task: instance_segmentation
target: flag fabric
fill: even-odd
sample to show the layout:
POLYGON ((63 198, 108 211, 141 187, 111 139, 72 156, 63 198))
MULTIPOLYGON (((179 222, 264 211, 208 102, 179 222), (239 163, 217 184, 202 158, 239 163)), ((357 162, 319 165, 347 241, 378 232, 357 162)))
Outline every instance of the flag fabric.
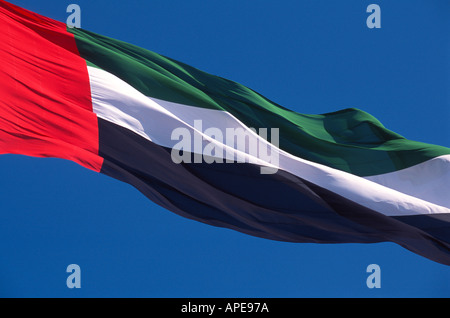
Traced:
POLYGON ((184 217, 215 226, 232 229, 254 236, 287 242, 352 243, 394 242, 413 252, 440 263, 450 265, 450 149, 407 139, 384 127, 377 119, 361 110, 352 108, 318 115, 296 113, 273 102, 241 84, 203 72, 193 67, 139 47, 81 29, 73 28, 0 0, 0 153, 69 159, 89 169, 132 185, 157 204, 184 217), (228 131, 245 133, 244 146, 225 141, 228 131), (262 168, 270 168, 264 174, 262 168))

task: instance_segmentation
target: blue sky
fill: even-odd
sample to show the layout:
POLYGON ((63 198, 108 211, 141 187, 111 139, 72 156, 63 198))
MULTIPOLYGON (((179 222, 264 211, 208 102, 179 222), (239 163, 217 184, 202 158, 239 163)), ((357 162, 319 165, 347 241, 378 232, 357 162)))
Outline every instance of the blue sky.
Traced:
MULTIPOLYGON (((188 220, 167 211, 150 201, 131 186, 60 159, 41 159, 4 154, 0 158, 0 254, 0 296, 5 297, 450 297, 450 268, 414 254, 392 243, 323 245, 274 242, 188 220), (68 289, 66 267, 73 262, 81 267, 81 289, 68 289), (381 289, 368 289, 366 267, 373 262, 381 267, 381 289)), ((90 1, 10 0, 15 4, 63 22, 67 19, 66 7, 72 2, 81 5, 82 28, 138 45, 189 64, 203 70, 244 84, 283 106, 302 113, 324 113, 350 107, 359 108, 374 115, 388 128, 408 138, 450 147, 450 45, 448 41, 450 2, 446 0, 405 0, 286 1, 214 0, 90 1), (381 29, 368 29, 366 7, 373 2, 381 7, 381 29)))

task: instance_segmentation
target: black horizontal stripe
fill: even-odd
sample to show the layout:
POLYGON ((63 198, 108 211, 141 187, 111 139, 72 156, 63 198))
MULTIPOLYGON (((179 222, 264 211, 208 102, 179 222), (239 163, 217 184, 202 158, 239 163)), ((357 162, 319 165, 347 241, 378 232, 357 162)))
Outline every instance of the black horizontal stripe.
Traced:
POLYGON ((429 232, 433 234, 433 236, 442 241, 450 242, 450 213, 443 213, 441 214, 418 215, 404 216, 395 216, 394 218, 402 222, 410 225, 416 227, 425 229, 429 232))
POLYGON ((336 243, 370 243, 392 241, 414 252, 438 262, 450 265, 450 246, 442 235, 433 236, 435 227, 413 221, 415 216, 408 217, 407 223, 400 218, 389 217, 362 206, 352 201, 282 170, 274 174, 260 174, 260 166, 247 163, 186 163, 176 164, 171 159, 170 149, 158 145, 140 136, 125 128, 99 118, 99 154, 105 159, 101 172, 111 177, 131 184, 154 202, 179 215, 211 225, 233 229, 251 235, 268 239, 293 242, 336 243))

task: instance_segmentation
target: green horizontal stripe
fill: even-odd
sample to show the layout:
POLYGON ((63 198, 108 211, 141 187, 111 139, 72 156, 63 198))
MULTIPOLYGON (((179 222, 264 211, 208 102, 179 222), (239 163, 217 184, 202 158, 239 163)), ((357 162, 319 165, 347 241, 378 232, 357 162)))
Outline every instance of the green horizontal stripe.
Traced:
POLYGON ((296 156, 361 176, 382 174, 409 167, 441 155, 450 154, 449 148, 409 140, 385 128, 376 118, 365 112, 353 108, 320 115, 310 115, 294 112, 279 105, 241 84, 203 72, 193 67, 139 47, 117 40, 80 29, 68 28, 75 36, 80 55, 91 65, 105 70, 119 77, 147 96, 186 105, 226 111, 232 114, 249 127, 258 128, 279 128, 280 136, 279 144, 280 148, 296 156))

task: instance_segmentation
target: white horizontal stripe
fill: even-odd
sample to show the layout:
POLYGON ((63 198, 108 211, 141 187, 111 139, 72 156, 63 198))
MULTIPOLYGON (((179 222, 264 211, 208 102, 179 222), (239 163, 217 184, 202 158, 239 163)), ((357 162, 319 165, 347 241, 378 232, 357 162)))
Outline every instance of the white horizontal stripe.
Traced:
MULTIPOLYGON (((157 144, 165 147, 172 148, 179 142, 171 139, 172 131, 178 128, 185 128, 193 133, 203 136, 203 145, 211 143, 216 144, 232 152, 238 160, 245 162, 251 161, 258 164, 272 167, 271 164, 260 159, 249 155, 244 152, 238 151, 220 143, 193 127, 193 121, 196 119, 202 119, 204 124, 211 121, 218 120, 216 127, 220 129, 225 129, 234 122, 227 113, 204 109, 204 114, 199 114, 196 107, 191 107, 191 112, 185 115, 183 119, 176 116, 177 112, 172 113, 170 110, 172 105, 167 104, 167 102, 149 98, 142 94, 131 86, 117 77, 105 71, 92 67, 88 67, 90 80, 93 110, 99 117, 131 130, 137 134, 157 144), (205 119, 198 117, 199 115, 203 115, 205 119)), ((245 125, 241 124, 242 129, 246 129, 245 125)), ((209 126, 205 125, 205 129, 209 126)))
MULTIPOLYGON (((389 216, 440 213, 450 213, 450 202, 441 198, 444 189, 448 187, 450 164, 450 156, 443 156, 428 162, 400 171, 365 179, 345 172, 296 157, 268 143, 256 134, 250 131, 251 136, 267 146, 279 155, 278 167, 317 185, 332 191, 362 205, 389 216), (414 187, 414 184, 423 184, 423 188, 414 187), (431 175, 437 177, 431 181, 431 175), (434 171, 428 175, 429 169, 434 171)), ((172 131, 176 128, 183 127, 202 135, 205 139, 204 144, 218 142, 202 133, 209 127, 216 127, 223 131, 227 128, 235 128, 240 127, 248 130, 246 126, 233 116, 226 112, 183 105, 147 97, 119 78, 105 71, 92 67, 88 67, 90 77, 92 97, 94 111, 99 117, 129 129, 161 146, 172 148, 179 142, 171 139, 172 131), (202 119, 202 131, 194 129, 194 120, 202 119)), ((232 148, 233 153, 238 155, 239 160, 256 163, 262 165, 273 166, 270 162, 250 155, 246 148, 245 153, 232 148)), ((221 144, 226 149, 230 148, 221 144)))
POLYGON ((408 168, 384 174, 367 177, 367 179, 418 198, 429 201, 441 206, 450 208, 450 155, 443 155, 408 168))

